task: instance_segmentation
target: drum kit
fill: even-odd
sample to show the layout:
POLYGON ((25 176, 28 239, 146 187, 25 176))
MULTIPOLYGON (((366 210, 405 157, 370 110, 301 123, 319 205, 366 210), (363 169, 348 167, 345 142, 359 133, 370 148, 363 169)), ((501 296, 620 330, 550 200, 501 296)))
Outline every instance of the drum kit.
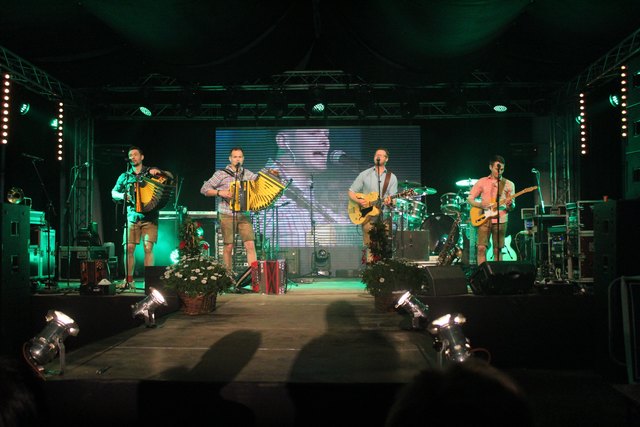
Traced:
POLYGON ((447 237, 457 216, 461 215, 461 225, 468 222, 470 207, 467 200, 470 190, 477 180, 471 178, 457 181, 456 185, 459 190, 442 194, 439 199, 439 210, 435 212, 429 212, 426 197, 437 194, 437 190, 431 187, 423 186, 419 183, 407 181, 399 183, 398 191, 412 189, 415 196, 408 198, 397 198, 392 215, 394 231, 412 231, 425 230, 429 231, 429 247, 431 254, 437 254, 439 248, 447 237))

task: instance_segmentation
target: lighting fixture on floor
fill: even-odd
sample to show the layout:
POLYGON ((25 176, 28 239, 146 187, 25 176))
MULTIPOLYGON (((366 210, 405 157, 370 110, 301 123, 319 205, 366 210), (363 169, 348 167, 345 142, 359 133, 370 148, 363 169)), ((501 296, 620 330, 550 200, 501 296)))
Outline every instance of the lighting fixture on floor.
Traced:
POLYGON ((164 297, 161 292, 151 286, 149 295, 137 303, 132 305, 132 317, 136 317, 142 315, 144 318, 146 327, 150 328, 156 326, 155 321, 155 311, 158 306, 162 305, 166 306, 168 305, 164 297))
POLYGON ((466 319, 464 315, 458 313, 456 314, 447 314, 431 322, 427 330, 434 338, 434 348, 441 354, 443 353, 448 360, 455 362, 463 362, 471 356, 471 348, 469 340, 464 336, 461 325, 465 323, 466 319))
POLYGON ((58 374, 63 375, 65 366, 65 350, 64 341, 69 335, 76 336, 79 332, 79 327, 72 318, 59 311, 53 310, 49 310, 46 316, 47 324, 41 332, 29 341, 23 345, 23 355, 32 368, 43 378, 45 372, 44 366, 55 358, 55 356, 59 353, 60 370, 58 374))
POLYGON ((408 291, 399 298, 395 307, 397 308, 401 307, 406 310, 410 314, 412 314, 412 329, 424 329, 421 323, 422 322, 426 321, 428 313, 429 307, 421 302, 420 300, 409 291, 408 291))

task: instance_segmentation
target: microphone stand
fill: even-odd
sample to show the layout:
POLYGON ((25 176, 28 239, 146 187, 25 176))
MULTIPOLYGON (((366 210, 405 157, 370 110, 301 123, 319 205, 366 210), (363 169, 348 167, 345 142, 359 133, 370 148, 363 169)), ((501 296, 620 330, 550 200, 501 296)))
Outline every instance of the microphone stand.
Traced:
POLYGON ((47 211, 48 215, 47 220, 47 265, 48 269, 47 274, 47 278, 45 286, 49 290, 51 290, 52 285, 57 288, 57 284, 53 283, 51 276, 51 264, 50 260, 51 254, 51 228, 50 224, 53 216, 57 216, 56 215, 55 209, 47 191, 41 176, 38 169, 36 165, 36 160, 32 158, 32 164, 34 168, 43 192, 47 201, 47 211))
POLYGON ((65 203, 66 212, 65 212, 67 231, 67 289, 70 288, 70 281, 71 259, 71 246, 73 241, 72 236, 73 235, 70 214, 70 202, 71 198, 74 193, 75 186, 80 172, 80 167, 75 167, 75 165, 72 169, 73 174, 72 184, 71 184, 69 193, 65 203))
POLYGON ((499 245, 500 221, 500 184, 503 178, 501 173, 503 169, 500 169, 499 172, 497 186, 496 206, 497 212, 497 224, 496 231, 497 231, 493 249, 494 255, 494 261, 500 261, 501 248, 499 245))

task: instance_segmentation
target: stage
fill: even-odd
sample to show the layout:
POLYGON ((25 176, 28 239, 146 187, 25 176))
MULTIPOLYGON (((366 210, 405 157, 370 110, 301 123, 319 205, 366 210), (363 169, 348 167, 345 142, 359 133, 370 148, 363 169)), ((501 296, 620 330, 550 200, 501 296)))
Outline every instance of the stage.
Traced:
MULTIPOLYGON (((49 295, 38 294, 33 297, 34 314, 56 308, 75 318, 80 328, 79 336, 66 339, 67 353, 66 372, 61 376, 49 376, 44 384, 48 411, 55 414, 53 425, 99 424, 126 425, 147 422, 153 425, 194 425, 202 415, 217 425, 381 425, 398 389, 423 368, 438 366, 431 336, 423 331, 412 330, 406 312, 376 312, 373 299, 357 279, 314 279, 313 283, 290 284, 286 295, 269 295, 253 293, 224 294, 218 297, 217 308, 211 315, 187 316, 178 310, 174 300, 157 321, 157 328, 146 328, 141 319, 132 319, 129 306, 145 297, 142 289, 113 296, 49 295)), ((450 312, 462 312, 468 319, 463 329, 478 357, 491 358, 491 364, 511 374, 528 392, 541 425, 624 425, 627 415, 627 401, 593 370, 593 300, 587 295, 540 295, 534 292, 527 295, 422 297, 433 317, 450 312)), ((57 358, 47 368, 58 369, 57 358)))

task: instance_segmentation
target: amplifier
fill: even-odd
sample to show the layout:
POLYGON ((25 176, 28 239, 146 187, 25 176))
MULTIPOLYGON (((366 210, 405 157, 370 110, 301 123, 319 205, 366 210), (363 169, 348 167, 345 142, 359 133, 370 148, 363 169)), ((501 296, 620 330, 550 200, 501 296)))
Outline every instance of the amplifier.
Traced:
POLYGON ((276 260, 264 261, 260 260, 252 265, 252 287, 253 291, 268 294, 283 294, 286 292, 287 278, 286 260, 276 260))

